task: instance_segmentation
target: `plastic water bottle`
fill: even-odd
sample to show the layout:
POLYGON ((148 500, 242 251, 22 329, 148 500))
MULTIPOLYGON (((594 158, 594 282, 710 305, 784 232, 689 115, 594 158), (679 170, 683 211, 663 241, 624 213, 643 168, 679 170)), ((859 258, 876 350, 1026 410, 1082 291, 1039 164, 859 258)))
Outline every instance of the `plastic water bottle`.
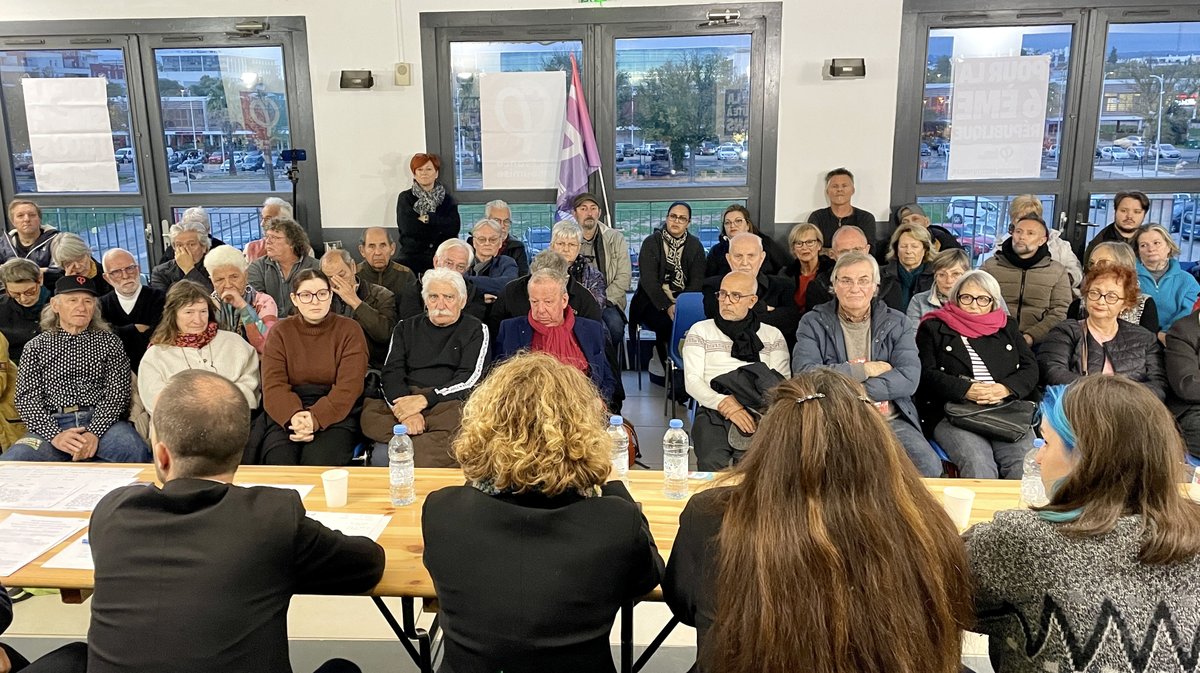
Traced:
POLYGON ((397 507, 412 504, 415 500, 414 475, 414 451, 412 443, 407 434, 407 427, 402 424, 396 424, 393 429, 394 437, 388 442, 389 474, 389 484, 390 498, 392 505, 397 507))
POLYGON ((612 441, 612 452, 611 457, 613 478, 628 484, 628 449, 629 439, 623 425, 623 418, 618 415, 612 415, 609 421, 608 433, 612 441))
POLYGON ((1037 437, 1033 442, 1033 448, 1025 455, 1023 467, 1021 490, 1022 501, 1028 506, 1042 506, 1048 503, 1049 499, 1045 491, 1044 483, 1041 478, 1040 467, 1036 459, 1037 454, 1045 444, 1045 440, 1037 437))
POLYGON ((687 433, 683 429, 683 422, 679 419, 672 419, 669 423, 669 428, 665 434, 663 440, 664 472, 664 494, 667 498, 675 500, 686 498, 688 492, 688 479, 689 439, 687 433))

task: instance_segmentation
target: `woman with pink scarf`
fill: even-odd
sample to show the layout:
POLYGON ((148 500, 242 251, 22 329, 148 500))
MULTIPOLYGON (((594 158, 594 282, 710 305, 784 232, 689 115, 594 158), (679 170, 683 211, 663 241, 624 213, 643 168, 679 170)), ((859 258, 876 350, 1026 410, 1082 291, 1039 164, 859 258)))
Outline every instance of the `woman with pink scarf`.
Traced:
POLYGON ((991 438, 954 426, 944 418, 943 407, 948 402, 969 402, 981 405, 996 405, 1013 399, 1036 400, 1039 371, 1036 358, 1019 331, 1016 318, 1010 317, 1002 307, 1001 291, 996 280, 987 272, 976 270, 964 274, 952 288, 947 302, 940 308, 924 315, 917 331, 916 341, 922 365, 922 373, 917 396, 922 423, 959 469, 960 477, 1021 479, 1024 455, 1031 449, 1034 436, 1032 427, 1018 440, 1011 442, 991 438))

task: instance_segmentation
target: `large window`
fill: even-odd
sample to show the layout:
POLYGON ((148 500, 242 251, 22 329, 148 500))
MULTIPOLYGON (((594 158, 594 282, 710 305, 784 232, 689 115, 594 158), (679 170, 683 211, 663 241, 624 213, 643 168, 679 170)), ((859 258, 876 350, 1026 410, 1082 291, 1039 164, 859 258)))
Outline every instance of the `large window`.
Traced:
MULTIPOLYGON (((599 150, 601 168, 590 177, 588 189, 606 202, 606 218, 628 238, 634 263, 643 239, 661 223, 670 202, 683 199, 693 206, 692 232, 710 247, 719 238, 721 213, 732 202, 746 205, 758 222, 774 210, 778 72, 766 66, 778 57, 781 3, 741 4, 738 19, 725 23, 705 20, 709 7, 691 6, 619 9, 581 13, 573 10, 526 12, 463 12, 421 15, 426 89, 427 148, 442 158, 441 180, 455 192, 465 226, 482 216, 485 203, 498 198, 513 203, 513 232, 533 253, 548 246, 550 229, 558 217, 555 188, 497 188, 487 181, 489 166, 506 158, 487 137, 488 114, 538 116, 546 111, 495 107, 480 86, 491 73, 564 72, 563 83, 569 82, 571 55, 576 59, 599 150)), ((769 221, 763 228, 774 235, 773 226, 769 221)))
MULTIPOLYGON (((254 35, 236 32, 237 19, 139 20, 128 32, 113 32, 116 22, 54 22, 54 36, 31 33, 28 24, 0 24, 0 154, 9 158, 0 164, 0 199, 30 198, 43 207, 48 225, 78 233, 91 243, 97 255, 116 245, 130 250, 146 269, 161 257, 165 227, 187 207, 204 206, 209 210, 215 236, 238 246, 258 236, 258 206, 267 196, 290 196, 294 185, 285 177, 282 150, 293 147, 308 148, 310 162, 304 166, 305 178, 294 195, 301 221, 319 241, 320 223, 317 184, 303 18, 265 19, 263 31, 254 35), (111 148, 104 139, 103 163, 110 154, 118 178, 112 191, 68 191, 70 180, 62 180, 63 169, 81 170, 74 161, 57 159, 57 180, 51 180, 51 164, 38 155, 38 142, 31 142, 24 79, 87 78, 103 81, 111 148)), ((49 136, 60 147, 85 147, 67 135, 49 136)), ((67 81, 52 88, 66 90, 67 81)))
POLYGON ((901 54, 911 54, 918 76, 908 75, 902 62, 893 172, 893 203, 902 204, 918 200, 929 205, 936 223, 957 203, 965 207, 960 235, 976 249, 995 240, 989 212, 1001 213, 994 229, 1001 236, 1008 224, 1000 206, 1017 193, 1041 195, 1047 218, 1079 252, 1111 218, 1111 197, 1118 191, 1139 190, 1151 196, 1152 206, 1145 221, 1166 224, 1181 243, 1183 261, 1200 259, 1200 250, 1191 243, 1200 186, 1200 22, 1193 3, 1156 4, 1147 0, 1104 0, 1084 6, 1053 9, 1024 0, 1011 0, 983 11, 961 12, 961 4, 947 0, 907 0, 901 54), (1015 134, 1015 127, 1000 124, 971 133, 1014 134, 1008 148, 1039 149, 1041 155, 1022 172, 979 178, 952 170, 953 158, 962 154, 961 131, 980 112, 1000 112, 1011 99, 1000 84, 965 94, 955 91, 956 75, 971 73, 972 59, 1032 57, 1047 63, 1045 116, 1036 132, 1015 134), (956 126, 955 112, 965 115, 956 126), (981 223, 971 232, 970 222, 981 223))

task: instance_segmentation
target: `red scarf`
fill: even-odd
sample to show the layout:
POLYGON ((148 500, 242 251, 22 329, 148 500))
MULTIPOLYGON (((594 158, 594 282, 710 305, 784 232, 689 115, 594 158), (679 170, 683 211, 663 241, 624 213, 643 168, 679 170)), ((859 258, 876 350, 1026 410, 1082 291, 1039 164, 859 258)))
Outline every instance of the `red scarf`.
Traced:
POLYGON ((534 352, 543 352, 551 355, 564 364, 577 368, 584 374, 588 374, 589 366, 587 360, 576 339, 573 332, 575 321, 574 311, 568 307, 565 311, 564 320, 562 324, 552 327, 543 325, 534 319, 531 311, 528 320, 534 332, 532 338, 531 347, 534 352))
POLYGON ((926 314, 921 319, 921 323, 934 318, 941 320, 955 332, 969 339, 992 335, 1005 327, 1009 316, 1002 310, 997 308, 985 314, 973 314, 952 303, 946 303, 940 308, 926 314))
POLYGON ((218 330, 218 326, 216 322, 210 322, 207 326, 204 331, 198 334, 178 334, 175 339, 174 345, 178 347, 194 348, 198 349, 206 346, 213 341, 218 330))

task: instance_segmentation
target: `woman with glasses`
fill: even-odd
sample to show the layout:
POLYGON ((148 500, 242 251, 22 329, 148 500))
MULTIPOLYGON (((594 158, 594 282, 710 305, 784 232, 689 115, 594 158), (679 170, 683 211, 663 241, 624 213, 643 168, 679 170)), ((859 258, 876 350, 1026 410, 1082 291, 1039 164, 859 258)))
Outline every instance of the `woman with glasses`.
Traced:
POLYGON ((917 398, 922 422, 949 456, 963 478, 1004 479, 1021 479, 1023 456, 1031 449, 1034 436, 1032 425, 1020 439, 1011 442, 989 437, 955 426, 944 418, 943 407, 948 402, 994 406, 1010 400, 1037 399, 1038 369, 1036 358, 1020 333, 1017 321, 1002 308, 1001 290, 996 280, 985 271, 975 270, 962 275, 947 294, 947 302, 921 317, 916 339, 922 369, 917 398))
POLYGON ((794 300, 801 316, 814 306, 808 305, 808 292, 810 284, 817 280, 820 274, 828 275, 833 271, 834 259, 820 254, 823 244, 822 234, 818 226, 810 223, 801 223, 794 226, 789 233, 788 238, 789 247, 794 259, 785 266, 781 274, 794 281, 796 285, 794 300))
POLYGON ((664 226, 650 234, 642 244, 639 257, 640 277, 638 289, 630 305, 630 321, 644 326, 656 333, 655 349, 660 361, 665 363, 667 358, 667 344, 671 334, 675 317, 675 304, 677 296, 684 292, 697 292, 702 289, 705 269, 704 249, 699 239, 688 232, 691 216, 691 206, 685 202, 674 202, 669 208, 664 226))
POLYGON ((474 252, 473 264, 465 274, 485 296, 485 301, 494 301, 500 294, 507 283, 517 278, 518 270, 516 261, 512 258, 501 254, 501 247, 505 238, 502 225, 494 219, 481 219, 472 228, 472 244, 474 252))
POLYGON ((328 278, 320 271, 308 269, 298 273, 292 285, 291 299, 296 309, 295 314, 278 322, 271 331, 262 358, 262 380, 265 433, 262 441, 260 461, 267 464, 340 466, 350 462, 358 432, 357 413, 368 365, 367 342, 362 328, 352 319, 331 313, 332 290, 328 278))
POLYGON ((42 272, 37 263, 27 259, 15 258, 0 265, 0 281, 4 286, 4 296, 0 298, 0 331, 8 340, 11 359, 14 365, 19 364, 24 347, 40 330, 39 323, 43 308, 47 305, 51 292, 42 285, 42 272))
MULTIPOLYGON (((1118 242, 1102 242, 1093 247, 1088 262, 1089 268, 1099 262, 1107 262, 1128 268, 1136 273, 1137 260, 1132 247, 1127 244, 1118 242)), ((1119 318, 1128 322, 1139 325, 1156 335, 1161 330, 1156 303, 1148 294, 1139 291, 1137 303, 1120 314, 1119 318)), ((1083 304, 1083 300, 1079 297, 1068 308, 1067 319, 1076 320, 1086 316, 1086 309, 1083 304)))
POLYGON ((261 355, 265 347, 269 330, 278 322, 278 310, 275 302, 269 294, 255 290, 248 282, 248 263, 243 255, 233 247, 225 245, 211 250, 203 259, 213 285, 212 298, 216 303, 215 319, 220 329, 236 333, 244 339, 261 355))
MULTIPOLYGON (((915 294, 910 301, 907 310, 910 331, 915 335, 922 317, 927 314, 940 308, 947 303, 950 292, 957 282, 970 268, 970 259, 965 250, 961 248, 948 248, 933 255, 928 265, 933 275, 933 286, 928 290, 915 294)), ((998 305, 1007 312, 1007 308, 1002 297, 997 297, 998 305)))
POLYGON ((881 297, 889 307, 902 312, 906 312, 913 295, 929 290, 933 285, 933 275, 928 263, 933 253, 933 244, 928 230, 918 224, 906 224, 897 228, 891 237, 887 254, 888 263, 882 268, 881 297))
POLYGON ((1036 456, 1049 501, 1045 506, 997 512, 991 522, 978 524, 964 535, 974 591, 976 620, 970 630, 990 636, 991 669, 999 673, 1058 671, 1182 672, 1196 670, 1195 645, 1200 634, 1200 509, 1179 487, 1179 470, 1185 452, 1170 413, 1150 392, 1120 376, 1083 379, 1065 389, 1050 388, 1042 405, 1042 433, 1047 443, 1036 456))
POLYGON ((1165 399, 1167 386, 1161 345, 1154 334, 1139 326, 1118 318, 1120 314, 1137 304, 1139 291, 1138 280, 1131 269, 1106 262, 1091 265, 1081 285, 1088 317, 1080 320, 1065 320, 1050 331, 1039 348, 1038 356, 1043 385, 1066 385, 1090 374, 1122 374, 1149 387, 1159 399, 1165 399))
POLYGON ((244 340, 232 332, 220 330, 215 317, 218 310, 207 289, 190 280, 180 280, 167 291, 163 312, 163 317, 151 338, 150 345, 142 359, 137 378, 138 389, 145 409, 152 414, 159 394, 171 377, 180 372, 191 369, 214 372, 231 381, 244 395, 250 409, 257 409, 259 401, 259 358, 254 349, 244 340))
POLYGON ((761 239, 764 253, 764 258, 760 272, 767 275, 775 275, 784 269, 791 261, 789 256, 775 240, 762 232, 753 221, 747 208, 739 204, 732 204, 726 208, 722 216, 722 233, 719 240, 707 254, 705 277, 721 277, 730 272, 731 268, 726 258, 732 238, 740 233, 753 233, 761 239))
POLYGON ((1168 330, 1175 321, 1191 313, 1200 292, 1200 283, 1189 273, 1183 271, 1177 259, 1181 251, 1165 227, 1158 224, 1148 224, 1141 229, 1133 239, 1139 257, 1137 276, 1141 291, 1155 301, 1162 332, 1168 330))

